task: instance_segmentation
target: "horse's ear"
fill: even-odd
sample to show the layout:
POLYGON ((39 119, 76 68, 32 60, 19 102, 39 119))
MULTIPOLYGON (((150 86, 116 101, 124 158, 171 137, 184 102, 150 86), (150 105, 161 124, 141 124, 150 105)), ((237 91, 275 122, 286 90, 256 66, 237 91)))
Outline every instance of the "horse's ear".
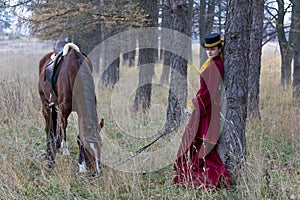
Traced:
POLYGON ((104 125, 104 120, 103 117, 99 123, 99 128, 102 129, 104 125))

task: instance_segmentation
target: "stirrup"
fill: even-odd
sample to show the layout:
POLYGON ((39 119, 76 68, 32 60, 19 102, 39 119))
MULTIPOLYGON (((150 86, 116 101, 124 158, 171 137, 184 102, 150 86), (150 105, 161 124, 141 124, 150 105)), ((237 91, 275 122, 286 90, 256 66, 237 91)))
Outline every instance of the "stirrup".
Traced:
POLYGON ((52 100, 52 92, 50 92, 49 102, 51 102, 47 105, 50 107, 51 107, 55 104, 54 103, 52 100))

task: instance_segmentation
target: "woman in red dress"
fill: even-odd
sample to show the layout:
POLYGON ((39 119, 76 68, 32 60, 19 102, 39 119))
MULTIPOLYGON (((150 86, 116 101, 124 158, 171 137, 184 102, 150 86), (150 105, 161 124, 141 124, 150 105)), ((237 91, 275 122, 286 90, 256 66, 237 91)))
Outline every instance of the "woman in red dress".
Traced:
POLYGON ((229 186, 230 180, 230 175, 222 161, 216 149, 216 145, 218 140, 220 131, 219 124, 220 98, 220 83, 224 72, 222 56, 222 52, 223 44, 219 34, 215 33, 205 36, 205 42, 201 45, 205 48, 208 58, 200 69, 200 88, 195 97, 188 103, 186 112, 191 114, 183 135, 181 144, 179 148, 174 166, 176 173, 173 183, 189 185, 197 187, 214 188, 218 187, 229 186))

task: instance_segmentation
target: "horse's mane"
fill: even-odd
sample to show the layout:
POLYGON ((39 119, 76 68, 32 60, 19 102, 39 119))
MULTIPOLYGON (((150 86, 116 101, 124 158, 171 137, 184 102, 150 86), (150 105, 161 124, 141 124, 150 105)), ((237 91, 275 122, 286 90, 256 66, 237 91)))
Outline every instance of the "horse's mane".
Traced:
POLYGON ((90 69, 91 73, 93 73, 93 66, 91 61, 86 54, 82 53, 84 59, 87 63, 90 69))

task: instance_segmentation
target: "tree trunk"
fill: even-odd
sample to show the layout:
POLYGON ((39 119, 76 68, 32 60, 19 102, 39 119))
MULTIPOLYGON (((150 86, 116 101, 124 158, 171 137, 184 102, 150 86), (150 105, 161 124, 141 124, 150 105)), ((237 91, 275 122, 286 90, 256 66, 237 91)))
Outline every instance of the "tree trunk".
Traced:
MULTIPOLYGON (((114 44, 109 44, 103 51, 103 59, 101 63, 102 66, 100 67, 102 68, 101 73, 101 78, 102 86, 112 88, 119 80, 119 76, 120 60, 119 56, 115 56, 120 54, 120 49, 116 45, 119 43, 115 41, 109 41, 114 44), (110 46, 115 45, 112 47, 110 46)), ((105 38, 107 38, 111 36, 115 33, 111 33, 111 35, 105 35, 105 38)))
POLYGON ((248 83, 248 111, 247 111, 249 119, 260 119, 259 102, 259 96, 260 78, 261 62, 262 46, 263 30, 264 8, 264 1, 258 0, 252 0, 252 21, 251 26, 252 26, 251 30, 250 49, 250 63, 248 83))
MULTIPOLYGON (((154 72, 154 66, 156 62, 156 49, 150 49, 152 48, 145 49, 141 48, 143 49, 139 49, 139 82, 134 102, 133 108, 137 111, 145 111, 149 109, 151 104, 152 79, 154 72)), ((157 6, 156 1, 150 0, 145 0, 143 5, 145 12, 149 15, 148 20, 149 18, 148 27, 152 27, 157 25, 156 20, 157 22, 157 6)), ((139 40, 145 41, 149 40, 149 42, 158 44, 156 35, 150 38, 143 38, 143 35, 139 35, 139 40)))
MULTIPOLYGON (((165 50, 165 45, 169 45, 164 43, 167 41, 169 41, 167 37, 169 36, 162 34, 161 37, 161 46, 162 50, 163 66, 162 73, 160 77, 160 84, 164 84, 165 85, 169 84, 170 70, 171 57, 172 53, 168 51, 165 50)), ((162 28, 172 29, 172 16, 170 10, 170 1, 168 0, 162 0, 162 26, 161 24, 162 28)))
POLYGON ((168 51, 164 50, 162 51, 163 53, 163 67, 162 72, 160 78, 160 84, 164 85, 168 85, 169 84, 170 70, 171 57, 172 53, 168 51))
POLYGON ((292 17, 292 33, 294 44, 293 43, 294 55, 294 64, 293 77, 292 90, 292 94, 293 98, 294 98, 300 102, 300 2, 297 0, 293 0, 292 17))
POLYGON ((285 13, 284 4, 284 0, 276 0, 278 5, 278 16, 276 22, 276 27, 278 38, 280 48, 281 56, 281 85, 284 89, 285 88, 291 83, 291 64, 293 56, 292 55, 292 50, 288 41, 286 38, 286 36, 284 28, 284 19, 285 13))
POLYGON ((215 23, 216 25, 216 29, 217 29, 219 33, 223 33, 222 32, 224 29, 224 23, 223 23, 225 19, 226 7, 226 1, 224 4, 224 0, 216 0, 215 5, 216 3, 216 9, 218 10, 215 14, 217 19, 215 23))
POLYGON ((121 59, 117 58, 106 68, 102 74, 101 78, 102 84, 104 87, 108 87, 110 88, 114 87, 114 86, 119 80, 119 64, 120 60, 121 59))
MULTIPOLYGON (((172 53, 171 66, 171 78, 169 91, 167 112, 165 128, 165 132, 170 132, 174 130, 177 130, 180 125, 182 117, 183 112, 186 105, 187 89, 187 60, 180 56, 172 53)), ((187 7, 186 1, 182 0, 171 0, 171 11, 173 14, 172 25, 172 29, 180 32, 184 34, 188 34, 187 7)), ((177 49, 182 52, 187 51, 188 46, 186 41, 181 41, 175 40, 172 45, 174 45, 174 49, 177 49)), ((181 54, 184 55, 184 53, 181 54)))
MULTIPOLYGON (((130 67, 134 67, 136 66, 135 59, 137 53, 136 50, 137 46, 137 42, 133 43, 135 42, 130 42, 128 45, 128 49, 131 51, 122 54, 123 59, 123 63, 125 63, 130 67)), ((123 31, 129 30, 127 29, 123 31)), ((138 39, 137 37, 136 40, 138 39)))
MULTIPOLYGON (((101 23, 96 25, 95 29, 94 42, 94 47, 95 47, 100 44, 103 40, 104 25, 102 21, 101 23)), ((93 58, 92 62, 93 64, 94 70, 98 75, 100 72, 100 64, 101 66, 100 59, 100 55, 96 55, 96 56, 89 57, 92 59, 93 58)))
MULTIPOLYGON (((199 21, 199 33, 200 41, 203 42, 204 40, 205 35, 206 35, 212 32, 213 28, 215 13, 215 0, 202 0, 200 1, 200 5, 199 16, 200 16, 199 21)), ((206 50, 201 47, 200 48, 200 67, 206 61, 207 57, 207 55, 205 51, 206 50)))
MULTIPOLYGON (((133 50, 129 52, 123 54, 123 62, 127 63, 129 67, 134 67, 135 65, 135 60, 136 50, 133 50)), ((130 46, 132 47, 128 47, 131 49, 135 48, 137 46, 130 46)))
MULTIPOLYGON (((100 53, 100 75, 102 86, 110 88, 114 87, 114 86, 119 80, 120 60, 119 56, 115 56, 120 54, 120 49, 114 45, 118 44, 118 42, 110 40, 113 44, 110 44, 100 50, 99 55, 100 53)), ((104 23, 101 23, 100 26, 101 32, 101 36, 99 37, 101 41, 102 42, 108 38, 118 33, 111 30, 110 30, 106 27, 104 23)), ((105 2, 102 0, 100 2, 99 10, 100 8, 100 13, 103 13, 102 7, 104 6, 105 2)))
MULTIPOLYGON (((187 8, 188 6, 187 15, 187 30, 186 34, 190 37, 192 37, 193 18, 194 8, 194 0, 190 0, 186 1, 188 2, 187 8)), ((192 48, 192 44, 190 41, 190 44, 187 44, 188 48, 187 50, 187 54, 188 58, 187 59, 192 62, 193 54, 192 48)))
POLYGON ((153 49, 140 49, 139 52, 139 84, 137 89, 133 107, 135 111, 145 111, 149 109, 151 105, 151 100, 152 82, 152 78, 154 74, 154 63, 155 57, 154 53, 155 53, 153 49))
POLYGON ((227 4, 228 8, 226 21, 225 36, 224 61, 224 80, 227 103, 226 115, 221 137, 220 136, 218 148, 221 158, 233 176, 233 180, 238 176, 242 167, 245 162, 246 148, 246 139, 245 134, 247 111, 248 82, 249 64, 250 24, 251 26, 251 1, 247 0, 227 0, 227 4))

